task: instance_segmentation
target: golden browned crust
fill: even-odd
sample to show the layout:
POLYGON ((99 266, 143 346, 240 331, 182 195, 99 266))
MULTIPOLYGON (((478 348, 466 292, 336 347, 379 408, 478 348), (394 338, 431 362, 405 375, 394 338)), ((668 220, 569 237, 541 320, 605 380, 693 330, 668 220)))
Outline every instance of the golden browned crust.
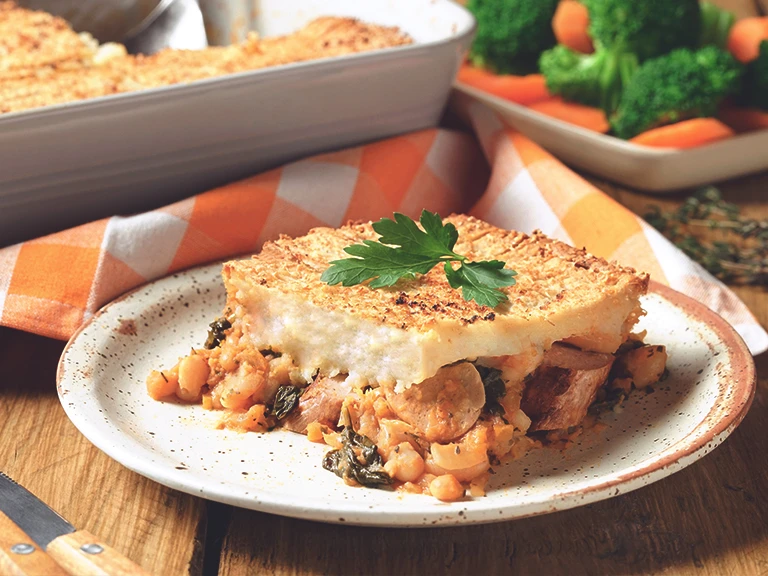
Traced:
POLYGON ((394 288, 373 290, 364 285, 347 287, 328 285, 319 278, 331 260, 348 257, 342 250, 346 246, 377 237, 370 224, 351 224, 338 229, 317 228, 300 238, 281 237, 277 241, 266 243, 261 252, 250 260, 228 262, 224 267, 225 283, 231 275, 255 285, 297 296, 327 310, 337 310, 356 317, 403 329, 427 330, 432 323, 448 320, 469 324, 494 321, 502 315, 535 321, 547 319, 572 308, 613 298, 627 298, 635 300, 647 290, 649 276, 615 264, 535 232, 531 235, 501 229, 469 216, 453 215, 446 219, 457 227, 460 236, 455 250, 473 260, 499 259, 518 272, 516 285, 506 288, 510 301, 494 309, 465 301, 459 291, 450 287, 442 270, 438 267, 416 280, 402 281, 394 288))
POLYGON ((322 17, 314 20, 298 31, 288 36, 263 39, 260 44, 261 51, 278 61, 286 63, 317 58, 318 53, 325 57, 349 54, 410 44, 412 40, 397 28, 368 24, 353 18, 329 17, 322 17))
POLYGON ((81 65, 93 56, 94 42, 88 40, 71 29, 65 20, 43 12, 20 9, 12 2, 0 2, 0 80, 8 78, 32 75, 32 71, 48 68, 75 66, 81 65))
POLYGON ((0 2, 0 113, 15 111, 149 88, 189 82, 218 76, 279 65, 409 44, 411 39, 396 28, 367 24, 351 18, 325 17, 314 20, 298 31, 287 36, 259 39, 254 34, 238 46, 212 47, 200 51, 166 50, 151 56, 117 55, 104 62, 99 60, 97 46, 92 39, 74 32, 65 21, 42 12, 35 12, 19 8, 12 2, 0 2))

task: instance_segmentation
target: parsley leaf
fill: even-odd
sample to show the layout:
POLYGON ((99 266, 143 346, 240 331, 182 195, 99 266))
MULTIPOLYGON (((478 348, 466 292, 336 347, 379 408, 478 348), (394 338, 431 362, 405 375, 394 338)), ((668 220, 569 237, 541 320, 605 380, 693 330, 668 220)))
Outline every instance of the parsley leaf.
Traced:
POLYGON ((436 262, 434 258, 416 253, 405 252, 393 247, 369 240, 365 240, 363 245, 353 245, 343 249, 347 253, 356 257, 333 261, 328 269, 322 274, 322 280, 332 285, 340 283, 344 286, 352 286, 373 278, 377 279, 369 284, 373 288, 392 286, 401 278, 413 278, 417 273, 424 274, 433 268, 436 262))
POLYGON ((421 228, 409 217, 399 213, 394 213, 394 220, 385 218, 373 224, 373 228, 380 236, 378 241, 366 240, 361 244, 346 247, 343 251, 354 257, 332 261, 330 267, 323 272, 321 279, 331 285, 353 286, 368 281, 371 288, 391 287, 402 278, 415 278, 417 274, 425 274, 442 262, 450 286, 455 289, 461 289, 463 298, 468 301, 474 300, 480 305, 495 307, 509 299, 501 288, 514 285, 516 272, 505 268, 505 263, 497 260, 469 262, 465 256, 455 253, 453 249, 458 239, 458 231, 452 223, 444 223, 439 215, 423 210, 420 219, 421 228), (460 263, 455 269, 452 263, 460 263))
POLYGON ((373 225, 373 230, 380 235, 379 242, 383 244, 399 246, 401 252, 416 253, 438 259, 445 257, 459 259, 463 258, 452 251, 458 237, 458 232, 453 224, 443 224, 440 215, 423 210, 420 220, 424 230, 420 229, 412 219, 400 213, 394 213, 395 220, 383 219, 373 225))
POLYGON ((461 288, 464 299, 469 301, 473 300, 483 306, 495 307, 507 300, 507 295, 498 288, 515 284, 515 271, 504 268, 505 263, 497 260, 491 261, 465 262, 457 269, 452 268, 450 261, 445 263, 444 268, 449 283, 453 289, 461 288))

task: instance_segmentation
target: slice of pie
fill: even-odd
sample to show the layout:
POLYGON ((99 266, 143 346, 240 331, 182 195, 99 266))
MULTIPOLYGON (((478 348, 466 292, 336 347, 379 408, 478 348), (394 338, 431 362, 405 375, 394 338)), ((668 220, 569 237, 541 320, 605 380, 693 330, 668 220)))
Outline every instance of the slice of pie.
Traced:
POLYGON ((467 483, 480 492, 491 462, 508 455, 521 456, 548 431, 566 431, 582 424, 595 400, 615 399, 633 388, 633 371, 643 375, 641 385, 649 385, 664 373, 665 348, 645 346, 631 330, 643 312, 639 299, 647 291, 649 276, 605 261, 537 232, 531 235, 503 230, 471 217, 456 214, 444 220, 456 226, 460 237, 454 249, 472 261, 498 259, 517 271, 516 284, 503 289, 510 299, 494 309, 464 300, 460 291, 451 288, 441 267, 391 288, 373 289, 364 283, 355 286, 329 285, 320 278, 331 261, 346 257, 344 247, 378 238, 370 223, 352 224, 338 229, 318 228, 299 238, 283 237, 267 244, 253 259, 226 263, 222 271, 228 299, 222 318, 213 323, 205 349, 196 350, 170 370, 152 373, 147 386, 154 398, 175 395, 187 401, 202 401, 207 408, 228 410, 223 425, 261 431, 281 426, 334 446, 324 464, 348 482, 369 485, 398 483, 408 490, 429 492, 447 501, 461 496, 467 483))

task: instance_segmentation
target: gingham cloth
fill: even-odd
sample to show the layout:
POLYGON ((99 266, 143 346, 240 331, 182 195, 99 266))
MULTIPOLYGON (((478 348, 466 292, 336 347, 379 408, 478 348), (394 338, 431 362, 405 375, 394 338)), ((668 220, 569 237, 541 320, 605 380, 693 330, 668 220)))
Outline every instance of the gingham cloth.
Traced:
POLYGON ((258 250, 262 243, 281 234, 300 235, 315 226, 338 226, 349 220, 370 220, 392 215, 397 210, 416 218, 423 208, 443 214, 466 212, 499 226, 529 232, 535 229, 601 256, 649 272, 653 278, 689 295, 718 312, 736 328, 755 354, 768 349, 768 336, 742 302, 730 290, 687 257, 638 217, 584 180, 531 141, 505 125, 491 110, 476 104, 469 111, 482 151, 471 136, 444 130, 426 130, 359 147, 306 159, 147 213, 126 217, 112 217, 0 250, 0 324, 65 340, 101 306, 129 289, 186 267, 258 250), (476 189, 486 181, 488 166, 482 157, 483 151, 491 168, 490 181, 485 191, 476 189))

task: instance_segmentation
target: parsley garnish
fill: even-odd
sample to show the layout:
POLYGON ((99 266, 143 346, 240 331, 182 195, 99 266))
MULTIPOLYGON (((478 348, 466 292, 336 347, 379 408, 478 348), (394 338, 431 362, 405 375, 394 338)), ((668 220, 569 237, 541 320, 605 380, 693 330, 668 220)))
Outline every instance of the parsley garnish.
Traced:
POLYGON ((473 300, 481 305, 495 307, 509 299, 500 288, 514 285, 516 272, 505 268, 505 263, 498 260, 469 262, 466 257, 452 251, 458 239, 458 231, 452 223, 443 224, 442 219, 438 214, 423 210, 420 219, 421 228, 409 217, 399 213, 394 213, 394 220, 385 218, 373 224, 373 228, 381 237, 376 241, 366 240, 361 244, 347 246, 344 251, 354 257, 331 261, 330 267, 323 272, 321 279, 331 285, 352 286, 370 280, 369 286, 373 289, 392 286, 402 278, 413 278, 418 274, 425 274, 442 262, 450 286, 455 289, 461 288, 463 298, 468 301, 473 300), (460 263, 455 269, 453 263, 460 263))

